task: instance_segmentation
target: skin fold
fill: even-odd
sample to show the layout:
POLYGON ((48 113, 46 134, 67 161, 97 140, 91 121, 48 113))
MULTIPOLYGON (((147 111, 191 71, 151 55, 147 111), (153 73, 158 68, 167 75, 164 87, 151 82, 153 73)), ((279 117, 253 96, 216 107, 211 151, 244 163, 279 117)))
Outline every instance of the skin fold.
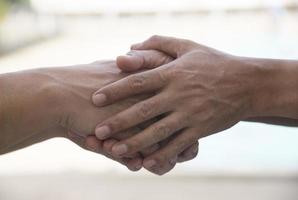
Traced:
MULTIPOLYGON (((36 69, 4 74, 0 75, 1 98, 0 103, 0 128, 1 132, 0 143, 0 154, 11 152, 42 141, 56 137, 64 137, 74 142, 83 148, 103 155, 107 157, 123 164, 133 171, 139 170, 142 166, 143 157, 161 148, 165 143, 152 146, 135 153, 123 157, 119 157, 112 155, 110 150, 112 145, 123 139, 131 137, 139 132, 155 121, 153 119, 132 128, 120 132, 106 141, 98 140, 93 133, 97 123, 102 121, 148 97, 148 95, 139 95, 117 103, 113 105, 102 108, 95 107, 91 99, 92 94, 99 88, 123 78, 129 75, 120 71, 117 67, 115 61, 98 61, 93 63, 73 66, 44 68, 36 69)), ((179 156, 180 161, 186 161, 195 157, 198 151, 198 143, 192 143, 179 156)))
POLYGON ((226 130, 241 121, 254 121, 293 126, 297 125, 298 113, 298 95, 297 90, 298 62, 291 60, 283 60, 248 58, 235 56, 186 40, 169 37, 154 36, 144 42, 132 46, 132 50, 128 56, 118 57, 117 62, 120 69, 130 72, 141 69, 135 65, 130 64, 135 58, 140 63, 151 63, 145 68, 149 70, 131 75, 102 88, 93 94, 93 103, 100 107, 111 105, 129 97, 141 94, 155 94, 142 101, 135 104, 98 124, 95 131, 97 139, 107 139, 115 134, 158 116, 163 117, 138 134, 114 144, 112 148, 113 155, 122 157, 136 152, 165 140, 169 141, 167 145, 148 156, 144 158, 143 166, 150 171, 159 174, 164 174, 174 167, 178 155, 190 144, 196 142, 201 138, 226 130), (140 52, 154 50, 159 52, 148 56, 141 56, 140 52))

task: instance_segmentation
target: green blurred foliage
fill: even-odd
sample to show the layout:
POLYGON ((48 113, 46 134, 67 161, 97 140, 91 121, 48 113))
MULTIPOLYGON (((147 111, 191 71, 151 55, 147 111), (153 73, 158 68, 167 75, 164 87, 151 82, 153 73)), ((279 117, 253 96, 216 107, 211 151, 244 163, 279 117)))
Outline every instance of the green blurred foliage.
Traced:
POLYGON ((25 5, 29 3, 29 0, 0 0, 0 2, 6 2, 8 4, 24 4, 25 5))
POLYGON ((0 20, 2 19, 9 10, 10 8, 14 6, 27 7, 30 5, 30 0, 0 0, 0 20))
POLYGON ((8 9, 8 5, 7 1, 3 0, 0 0, 0 20, 4 17, 8 9))

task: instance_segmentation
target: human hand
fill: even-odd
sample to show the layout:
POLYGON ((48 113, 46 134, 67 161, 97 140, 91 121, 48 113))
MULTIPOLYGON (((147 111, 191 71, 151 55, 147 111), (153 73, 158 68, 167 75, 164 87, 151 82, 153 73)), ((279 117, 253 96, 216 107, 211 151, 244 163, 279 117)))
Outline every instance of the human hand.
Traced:
MULTIPOLYGON (((146 50, 144 51, 133 51, 128 53, 127 56, 119 56, 117 59, 117 63, 118 67, 120 67, 122 71, 129 72, 138 72, 142 70, 154 68, 167 63, 173 60, 171 57, 161 52, 153 50, 146 50)), ((197 142, 188 147, 181 153, 179 154, 177 159, 172 157, 171 161, 175 160, 180 163, 185 162, 191 160, 197 156, 198 152, 199 143, 197 142)), ((109 152, 110 156, 113 156, 112 151, 112 146, 118 142, 118 140, 122 140, 130 137, 136 134, 127 134, 120 133, 113 135, 114 139, 110 139, 103 141, 103 149, 105 152, 109 152)), ((153 145, 150 147, 142 150, 140 153, 142 157, 146 157, 161 148, 167 145, 168 139, 158 144, 153 145)), ((96 137, 93 137, 88 139, 91 146, 96 146, 96 137)), ((152 121, 146 124, 142 124, 141 128, 144 129, 148 127, 152 122, 152 121)), ((173 166, 163 169, 168 172, 173 166)), ((177 163, 172 163, 174 166, 177 163)), ((114 157, 118 157, 115 154, 114 157)), ((131 166, 130 169, 134 167, 131 166)))
MULTIPOLYGON (((56 113, 54 120, 57 125, 51 125, 47 130, 42 130, 40 134, 36 134, 36 139, 31 136, 30 141, 59 136, 65 137, 71 140, 83 148, 102 154, 124 164, 131 170, 139 170, 142 166, 142 159, 139 154, 132 155, 128 158, 117 158, 110 156, 108 152, 103 149, 104 141, 95 140, 94 133, 94 128, 99 119, 101 121, 104 119, 114 113, 116 113, 142 99, 144 97, 134 98, 120 103, 111 107, 103 109, 96 108, 92 103, 90 97, 93 92, 106 84, 124 77, 126 75, 120 72, 114 61, 99 61, 90 64, 67 67, 51 68, 46 68, 37 70, 38 76, 46 77, 44 81, 47 85, 43 88, 47 88, 42 95, 47 98, 47 107, 52 107, 52 110, 56 113)), ((113 139, 123 139, 125 135, 134 134, 142 129, 135 128, 128 130, 121 134, 121 137, 114 136, 113 139)), ((23 141, 23 146, 26 145, 23 141)))
POLYGON ((165 117, 152 125, 139 134, 115 144, 111 151, 116 155, 122 156, 136 152, 151 145, 172 137, 169 143, 165 147, 145 158, 143 164, 146 169, 162 174, 160 171, 163 167, 169 165, 170 159, 168 158, 176 157, 186 146, 195 142, 201 138, 226 129, 232 126, 244 118, 248 118, 250 114, 248 111, 251 104, 251 90, 253 82, 250 75, 254 69, 248 65, 247 69, 242 59, 195 43, 191 41, 159 36, 155 36, 144 42, 131 47, 134 50, 156 50, 164 52, 174 59, 174 61, 152 70, 132 75, 102 88, 95 93, 93 99, 98 95, 102 96, 102 101, 93 101, 98 106, 105 106, 134 95, 156 92, 156 95, 136 104, 99 124, 96 130, 96 136, 100 139, 105 139, 120 131, 136 125, 144 121, 163 114, 165 117))
MULTIPOLYGON (((97 109, 92 103, 90 99, 92 93, 97 89, 107 84, 127 76, 127 74, 121 73, 114 61, 103 62, 103 61, 93 63, 74 67, 55 68, 51 68, 44 70, 47 75, 53 79, 53 86, 49 89, 51 96, 59 97, 54 100, 60 107, 59 112, 62 113, 59 119, 59 124, 63 129, 59 129, 60 132, 64 130, 64 136, 84 148, 104 155, 123 164, 133 171, 139 170, 142 166, 142 157, 155 151, 160 148, 158 144, 125 157, 121 157, 113 156, 110 149, 118 140, 122 140, 130 137, 141 131, 147 124, 123 131, 113 136, 113 137, 106 141, 97 140, 94 136, 94 129, 98 121, 102 121, 110 116, 119 112, 125 109, 146 97, 143 96, 135 97, 108 107, 97 109)), ((180 161, 191 159, 190 153, 197 150, 197 145, 187 148, 179 157, 180 161)), ((146 66, 147 62, 142 65, 146 66)))

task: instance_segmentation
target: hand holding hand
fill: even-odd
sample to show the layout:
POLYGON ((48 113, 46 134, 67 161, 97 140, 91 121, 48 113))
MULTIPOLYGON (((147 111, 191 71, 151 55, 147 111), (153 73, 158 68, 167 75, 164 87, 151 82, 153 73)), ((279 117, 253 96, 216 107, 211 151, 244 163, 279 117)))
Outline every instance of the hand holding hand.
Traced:
MULTIPOLYGON (((59 112, 62 112, 59 122, 65 132, 65 137, 70 139, 83 148, 102 154, 127 166, 130 170, 134 171, 139 170, 142 166, 143 156, 146 156, 159 149, 161 145, 153 145, 141 151, 122 157, 118 157, 111 154, 111 147, 120 140, 129 138, 141 131, 151 123, 150 121, 139 125, 131 129, 121 131, 108 140, 104 141, 98 140, 94 135, 94 130, 97 123, 127 108, 141 100, 145 99, 149 95, 135 97, 119 102, 116 104, 103 108, 97 109, 92 103, 90 99, 91 95, 98 87, 102 87, 128 75, 120 72, 114 61, 100 61, 89 64, 72 67, 58 68, 46 70, 46 74, 55 79, 53 86, 50 91, 56 93, 52 95, 60 98, 54 100, 59 103, 60 107, 59 112)), ((197 151, 197 145, 187 149, 179 156, 179 160, 182 161, 192 159, 188 152, 197 151)), ((150 66, 148 62, 136 63, 138 67, 145 68, 150 66)), ((150 55, 154 52, 148 51, 143 51, 138 54, 139 56, 150 55)))
POLYGON ((249 78, 253 69, 249 67, 243 68, 242 59, 187 40, 159 36, 155 36, 144 42, 133 46, 131 50, 157 50, 165 53, 172 59, 173 61, 151 70, 129 76, 100 89, 93 96, 94 103, 98 106, 105 106, 134 95, 150 93, 157 94, 134 105, 99 124, 96 130, 96 136, 100 139, 106 139, 122 130, 135 126, 154 117, 163 115, 163 118, 140 133, 113 146, 112 151, 114 155, 123 156, 131 154, 169 138, 168 144, 163 148, 145 158, 143 165, 149 170, 161 174, 160 170, 176 162, 170 159, 175 158, 188 146, 195 143, 201 138, 226 129, 232 126, 244 118, 249 117, 249 108, 251 104, 250 91, 253 81, 249 78))

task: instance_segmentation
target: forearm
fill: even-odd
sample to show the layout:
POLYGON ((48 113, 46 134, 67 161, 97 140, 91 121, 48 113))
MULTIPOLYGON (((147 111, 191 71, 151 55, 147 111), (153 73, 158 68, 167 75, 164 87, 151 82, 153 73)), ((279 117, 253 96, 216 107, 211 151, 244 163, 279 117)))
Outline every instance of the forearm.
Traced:
POLYGON ((56 123, 55 118, 56 112, 56 107, 53 103, 49 88, 51 80, 38 70, 30 70, 21 72, 5 74, 0 75, 0 89, 1 87, 0 106, 0 154, 6 153, 24 146, 53 137, 55 133, 47 131, 55 126, 56 123))
POLYGON ((249 64, 255 68, 255 72, 253 76, 248 78, 252 78, 252 86, 250 91, 252 95, 250 111, 249 110, 250 117, 265 117, 269 116, 283 118, 294 119, 298 119, 298 94, 297 90, 298 86, 298 61, 281 60, 263 59, 246 59, 245 63, 249 64))

